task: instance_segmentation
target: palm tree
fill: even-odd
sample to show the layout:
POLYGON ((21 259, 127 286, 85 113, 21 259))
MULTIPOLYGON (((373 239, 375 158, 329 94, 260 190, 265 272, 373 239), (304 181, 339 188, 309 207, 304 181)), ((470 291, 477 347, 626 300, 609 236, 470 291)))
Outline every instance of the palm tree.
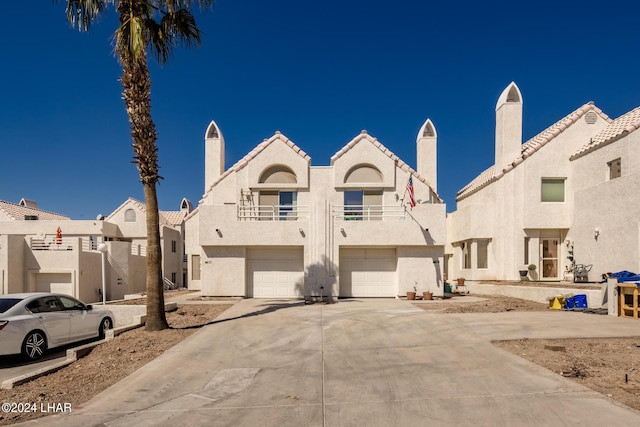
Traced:
POLYGON ((119 17, 119 26, 114 34, 114 51, 122 67, 122 78, 123 96, 130 124, 134 158, 143 187, 146 206, 147 250, 146 270, 147 316, 145 330, 154 331, 168 328, 164 307, 163 283, 157 193, 157 184, 160 179, 158 162, 157 133, 151 114, 150 92, 151 84, 147 60, 147 50, 155 55, 160 63, 165 63, 170 57, 175 46, 182 45, 200 45, 201 33, 190 10, 196 4, 202 7, 212 7, 214 0, 66 0, 66 14, 71 25, 81 31, 88 31, 92 23, 109 7, 115 7, 119 17))

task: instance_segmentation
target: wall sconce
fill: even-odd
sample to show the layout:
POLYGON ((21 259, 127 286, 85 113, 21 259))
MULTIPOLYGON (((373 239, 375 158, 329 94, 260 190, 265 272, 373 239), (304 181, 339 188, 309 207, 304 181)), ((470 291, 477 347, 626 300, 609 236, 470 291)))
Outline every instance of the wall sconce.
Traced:
POLYGON ((597 241, 600 234, 600 230, 597 226, 594 230, 594 239, 597 241))
POLYGON ((344 229, 345 228, 340 228, 340 231, 344 238, 345 236, 346 238, 346 233, 344 229))
POLYGON ((304 236, 305 238, 305 234, 303 228, 299 228, 299 232, 303 238, 304 236))
POLYGON ((216 228, 218 229, 215 230, 219 237, 222 237, 222 233, 220 229, 216 228))

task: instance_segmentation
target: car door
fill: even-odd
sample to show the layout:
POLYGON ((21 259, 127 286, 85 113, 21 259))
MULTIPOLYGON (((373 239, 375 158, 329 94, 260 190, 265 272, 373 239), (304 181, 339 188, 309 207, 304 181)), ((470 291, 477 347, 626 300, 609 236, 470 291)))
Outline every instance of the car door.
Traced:
POLYGON ((35 318, 39 320, 48 337, 48 347, 53 347, 61 345, 69 341, 70 331, 70 321, 68 313, 64 309, 57 297, 52 295, 39 298, 30 303, 27 307, 32 313, 35 318))
POLYGON ((77 341, 97 336, 98 332, 98 326, 96 316, 92 315, 92 314, 83 303, 73 298, 64 296, 58 296, 66 312, 68 313, 70 322, 70 341, 77 341))

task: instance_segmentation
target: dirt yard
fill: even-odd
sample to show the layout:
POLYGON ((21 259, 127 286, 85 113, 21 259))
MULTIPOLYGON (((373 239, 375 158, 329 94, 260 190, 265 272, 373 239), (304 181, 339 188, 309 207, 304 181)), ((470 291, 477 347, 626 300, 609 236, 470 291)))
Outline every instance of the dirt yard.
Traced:
MULTIPOLYGON (((124 333, 96 347, 89 355, 58 371, 8 390, 0 390, 0 403, 14 402, 43 404, 71 403, 72 407, 78 406, 125 377, 197 331, 202 326, 214 319, 232 305, 201 305, 179 305, 176 311, 167 313, 167 319, 172 329, 155 332, 146 332, 141 327, 124 333)), ((46 415, 39 412, 22 414, 12 413, 0 413, 0 425, 9 425, 46 415)))
MULTIPOLYGON (((630 407, 640 410, 640 333, 638 337, 628 338, 534 340, 496 341, 494 345, 548 369, 553 372, 568 378, 630 407)), ((495 313, 507 311, 547 311, 549 305, 502 296, 480 296, 488 300, 475 302, 457 302, 439 301, 427 304, 414 304, 422 309, 444 313, 495 313)), ((640 331, 640 321, 629 319, 630 322, 637 322, 640 331)))
MULTIPOLYGON (((198 330, 203 325, 214 319, 231 305, 179 305, 178 310, 167 315, 172 329, 149 333, 140 328, 121 334, 114 339, 95 348, 90 354, 64 369, 19 386, 11 390, 0 390, 1 402, 58 403, 70 403, 75 407, 79 406, 198 330)), ((527 340, 496 342, 495 345, 588 387, 624 404, 640 410, 640 336, 636 338, 608 339, 527 340)), ((487 301, 465 302, 438 301, 427 304, 415 304, 420 308, 441 313, 468 313, 516 311, 547 311, 547 305, 500 296, 487 296, 487 301)), ((9 425, 46 415, 37 412, 29 414, 0 414, 0 425, 9 425)))

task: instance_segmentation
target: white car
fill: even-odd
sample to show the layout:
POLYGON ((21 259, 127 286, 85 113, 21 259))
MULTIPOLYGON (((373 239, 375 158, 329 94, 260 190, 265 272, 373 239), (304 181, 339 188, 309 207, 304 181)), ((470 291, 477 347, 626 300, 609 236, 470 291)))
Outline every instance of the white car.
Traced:
POLYGON ((96 337, 104 338, 107 330, 112 329, 116 319, 110 310, 95 308, 67 295, 48 293, 22 293, 14 294, 0 295, 0 355, 22 354, 29 359, 37 359, 43 355, 46 350, 63 345, 96 337))

